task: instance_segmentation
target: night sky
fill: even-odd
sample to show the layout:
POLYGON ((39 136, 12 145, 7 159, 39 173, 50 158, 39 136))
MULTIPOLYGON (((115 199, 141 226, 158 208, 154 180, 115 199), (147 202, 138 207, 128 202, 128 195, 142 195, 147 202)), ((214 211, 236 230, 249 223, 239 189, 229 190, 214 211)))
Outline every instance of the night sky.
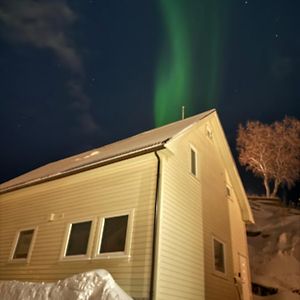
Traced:
MULTIPOLYGON (((216 108, 235 157, 235 138, 238 124, 251 120, 259 120, 267 123, 282 119, 286 115, 300 119, 300 0, 83 0, 58 1, 52 0, 37 1, 31 0, 0 0, 0 85, 1 89, 0 116, 1 149, 0 164, 0 183, 44 164, 127 137, 181 118, 181 105, 185 106, 186 116, 190 116, 212 108, 216 108)), ((257 192, 250 175, 241 170, 247 192, 257 192)))

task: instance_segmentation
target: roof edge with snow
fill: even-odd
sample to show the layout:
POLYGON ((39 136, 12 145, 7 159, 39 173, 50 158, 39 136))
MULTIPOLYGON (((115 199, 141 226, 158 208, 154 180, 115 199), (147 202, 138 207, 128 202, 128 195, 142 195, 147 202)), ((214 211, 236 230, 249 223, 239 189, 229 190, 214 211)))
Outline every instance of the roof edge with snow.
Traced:
POLYGON ((143 132, 131 137, 80 154, 47 164, 10 180, 1 184, 0 185, 0 194, 10 192, 19 189, 70 175, 109 164, 136 156, 156 151, 162 149, 167 142, 184 132, 194 124, 216 111, 213 109, 194 116, 168 124, 158 128, 143 132))

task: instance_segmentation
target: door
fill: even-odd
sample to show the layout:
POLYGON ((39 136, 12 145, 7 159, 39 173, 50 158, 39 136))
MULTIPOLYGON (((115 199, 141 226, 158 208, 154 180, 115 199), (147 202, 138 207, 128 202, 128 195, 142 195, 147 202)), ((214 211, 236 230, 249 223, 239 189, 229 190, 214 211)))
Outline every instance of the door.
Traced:
POLYGON ((242 293, 242 299, 245 300, 250 300, 252 299, 251 294, 249 278, 248 261, 246 257, 240 254, 239 255, 239 260, 240 274, 242 293))

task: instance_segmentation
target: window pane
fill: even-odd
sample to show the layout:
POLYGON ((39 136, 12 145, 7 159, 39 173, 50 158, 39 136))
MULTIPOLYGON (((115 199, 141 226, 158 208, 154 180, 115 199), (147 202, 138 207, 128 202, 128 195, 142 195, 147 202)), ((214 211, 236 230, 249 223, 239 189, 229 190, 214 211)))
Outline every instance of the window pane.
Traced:
POLYGON ((35 230, 25 230, 27 231, 22 231, 20 232, 16 248, 14 254, 13 258, 15 259, 22 258, 27 258, 34 231, 35 230))
POLYGON ((76 223, 71 225, 71 230, 69 238, 68 245, 66 253, 66 256, 75 255, 83 255, 87 253, 87 249, 88 245, 89 237, 92 221, 87 221, 89 222, 76 223))
POLYGON ((105 220, 102 237, 100 253, 115 252, 121 252, 125 251, 126 234, 127 230, 128 219, 128 215, 124 215, 126 216, 122 216, 110 218, 106 218, 105 220))
POLYGON ((195 175, 196 175, 196 154, 194 150, 192 148, 191 151, 191 173, 195 175))
POLYGON ((214 239, 214 256, 215 270, 221 272, 225 273, 225 269, 224 252, 224 245, 220 242, 214 239))

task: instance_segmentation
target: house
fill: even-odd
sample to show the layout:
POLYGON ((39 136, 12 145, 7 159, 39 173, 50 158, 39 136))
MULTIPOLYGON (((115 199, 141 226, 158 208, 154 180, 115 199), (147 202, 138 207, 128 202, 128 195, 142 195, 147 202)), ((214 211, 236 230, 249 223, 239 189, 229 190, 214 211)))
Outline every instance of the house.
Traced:
POLYGON ((245 224, 254 222, 251 211, 217 114, 214 109, 201 114, 151 130, 106 146, 48 164, 0 185, 0 280, 55 281, 80 272, 101 268, 109 271, 120 286, 135 299, 173 300, 178 299, 240 299, 251 300, 249 269, 245 224))

